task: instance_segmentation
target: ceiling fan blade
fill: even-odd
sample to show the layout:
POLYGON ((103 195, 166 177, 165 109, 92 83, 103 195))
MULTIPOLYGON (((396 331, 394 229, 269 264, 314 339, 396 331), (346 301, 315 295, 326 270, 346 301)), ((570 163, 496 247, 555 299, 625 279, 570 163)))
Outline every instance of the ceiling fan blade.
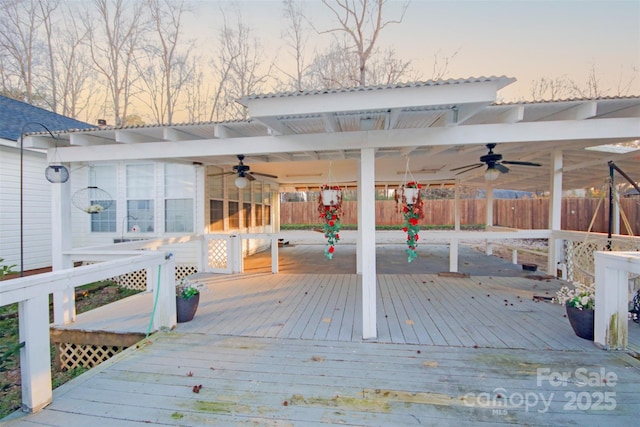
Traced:
POLYGON ((256 172, 251 172, 253 175, 267 177, 267 178, 278 179, 278 176, 273 175, 264 173, 256 172))
POLYGON ((216 176, 220 176, 236 174, 236 172, 234 171, 227 171, 229 172, 225 172, 213 174, 207 174, 207 176, 212 177, 216 176))
POLYGON ((541 164, 532 162, 520 161, 502 161, 502 163, 507 164, 519 165, 530 166, 538 166, 536 167, 542 166, 541 164))
POLYGON ((479 167, 484 165, 484 163, 475 163, 477 164, 472 164, 455 168, 449 170, 451 171, 455 171, 465 169, 471 169, 479 167))
MULTIPOLYGON (((457 175, 459 175, 470 171, 484 166, 483 162, 479 164, 473 165, 468 166, 467 169, 461 171, 456 174, 457 175)), ((462 168, 456 168, 459 169, 464 169, 462 168)))
POLYGON ((245 177, 250 181, 254 181, 257 179, 252 175, 253 174, 249 172, 245 172, 244 174, 244 178, 245 177))
POLYGON ((509 172, 509 168, 500 163, 496 163, 494 167, 502 173, 507 173, 509 172))

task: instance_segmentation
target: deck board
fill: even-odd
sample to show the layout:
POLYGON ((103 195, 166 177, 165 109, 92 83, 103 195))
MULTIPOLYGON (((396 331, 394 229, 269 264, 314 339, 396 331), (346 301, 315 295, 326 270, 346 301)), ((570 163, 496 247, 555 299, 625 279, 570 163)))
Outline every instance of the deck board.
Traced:
MULTIPOLYGON (((533 295, 551 295, 560 281, 535 281, 525 277, 479 276, 455 278, 415 271, 410 274, 381 273, 377 277, 377 339, 362 341, 362 276, 342 271, 320 256, 317 265, 322 274, 274 274, 253 271, 242 275, 197 275, 207 285, 194 321, 179 324, 172 332, 157 334, 54 391, 54 403, 38 413, 7 423, 7 427, 111 425, 129 427, 145 425, 358 425, 365 426, 454 425, 458 426, 497 425, 633 425, 640 414, 637 392, 640 381, 640 363, 626 352, 606 352, 575 336, 560 305, 533 301, 533 295), (569 410, 568 396, 586 391, 591 398, 608 389, 603 386, 586 386, 574 380, 560 387, 536 382, 538 368, 564 372, 582 368, 598 373, 601 368, 617 373, 619 380, 615 387, 615 410, 569 410), (497 400, 496 389, 507 395, 533 393, 554 399, 546 412, 505 405, 498 399, 496 406, 466 405, 465 395, 484 393, 497 400), (199 394, 192 392, 195 384, 204 385, 199 394)), ((105 307, 89 315, 79 315, 77 323, 66 328, 146 331, 153 302, 150 294, 141 294, 105 307)), ((640 352, 640 325, 629 322, 630 351, 640 352)))
POLYGON ((373 426, 446 425, 632 425, 640 412, 637 391, 640 373, 637 361, 622 352, 525 350, 358 342, 288 339, 208 335, 175 331, 156 334, 137 348, 130 349, 56 390, 53 404, 38 413, 6 423, 7 427, 42 425, 57 426, 91 425, 136 426, 143 423, 161 425, 350 425, 373 426), (557 371, 575 370, 579 365, 593 373, 602 368, 620 374, 615 388, 616 408, 605 411, 588 410, 576 411, 566 410, 566 393, 599 393, 602 386, 585 385, 572 381, 561 387, 537 381, 537 369, 542 367, 557 371), (529 393, 543 394, 551 403, 547 411, 540 413, 541 404, 528 409, 498 401, 497 406, 490 406, 473 397, 485 392, 494 397, 496 388, 507 396, 529 393), (198 395, 192 392, 193 385, 203 385, 198 395))

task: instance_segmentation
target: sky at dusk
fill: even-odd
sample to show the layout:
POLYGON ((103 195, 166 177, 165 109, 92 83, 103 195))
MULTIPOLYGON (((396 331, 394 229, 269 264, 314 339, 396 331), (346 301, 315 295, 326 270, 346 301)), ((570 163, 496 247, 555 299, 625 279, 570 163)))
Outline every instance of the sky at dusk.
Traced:
MULTIPOLYGON (((435 1, 429 0, 412 0, 402 23, 387 27, 381 34, 380 47, 393 46, 401 59, 410 60, 426 80, 431 77, 435 53, 441 58, 459 51, 451 61, 447 77, 452 78, 503 75, 516 78, 517 82, 502 90, 499 96, 506 101, 530 99, 531 82, 542 77, 553 78, 565 76, 584 86, 593 66, 600 83, 615 96, 620 79, 627 82, 637 73, 640 66, 640 0, 617 1, 613 0, 524 1, 460 0, 435 1)), ((282 17, 282 2, 273 0, 239 0, 244 21, 261 41, 266 53, 271 56, 278 54, 278 62, 282 67, 292 60, 284 54, 281 32, 285 22, 282 17)), ((189 37, 197 38, 201 47, 211 46, 206 40, 216 39, 222 22, 220 8, 230 7, 231 1, 199 0, 192 6, 193 13, 188 18, 189 37)), ((319 0, 303 1, 307 16, 312 16, 317 29, 327 29, 331 26, 331 13, 319 0)), ((310 50, 323 48, 329 41, 329 37, 312 33, 309 44, 310 50)), ((398 17, 402 1, 392 1, 387 18, 398 17)), ((640 76, 636 76, 630 95, 640 95, 640 76)))

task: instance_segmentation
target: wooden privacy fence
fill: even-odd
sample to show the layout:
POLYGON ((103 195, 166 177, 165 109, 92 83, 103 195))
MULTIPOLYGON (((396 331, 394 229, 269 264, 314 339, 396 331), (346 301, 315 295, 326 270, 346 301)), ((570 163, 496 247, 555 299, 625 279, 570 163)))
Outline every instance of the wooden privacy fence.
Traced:
MULTIPOLYGON (((493 202, 494 225, 524 229, 549 229, 549 199, 500 199, 493 202)), ((569 198, 562 201, 562 230, 587 231, 595 213, 592 232, 608 232, 608 204, 606 200, 569 198)), ((281 202, 280 217, 281 224, 320 224, 317 209, 317 202, 281 202)), ((425 218, 421 221, 421 225, 451 225, 455 224, 454 211, 454 200, 442 199, 440 200, 425 200, 425 218)), ((486 206, 486 199, 460 199, 460 224, 465 225, 485 224, 486 206)), ((381 225, 400 225, 403 221, 402 214, 396 210, 396 203, 392 200, 377 200, 376 205, 376 224, 381 225)), ((634 235, 640 235, 640 198, 621 199, 621 207, 630 224, 634 235)), ((342 224, 357 224, 357 201, 343 201, 342 224)), ((621 235, 628 233, 621 219, 621 235)))

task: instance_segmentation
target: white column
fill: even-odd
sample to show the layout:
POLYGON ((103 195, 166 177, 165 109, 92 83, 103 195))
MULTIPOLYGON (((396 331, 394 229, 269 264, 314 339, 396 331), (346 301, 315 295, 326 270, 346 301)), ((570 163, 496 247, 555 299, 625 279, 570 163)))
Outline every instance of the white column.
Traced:
POLYGON ((612 234, 620 234, 620 195, 618 190, 618 186, 613 185, 613 194, 614 200, 612 212, 613 213, 612 234))
MULTIPOLYGON (((65 269, 73 268, 71 257, 64 254, 72 249, 71 208, 71 179, 64 183, 51 183, 52 216, 52 269, 55 271, 65 269)), ((54 324, 67 324, 75 321, 76 317, 75 304, 75 288, 54 292, 53 297, 54 319, 54 324)))
POLYGON ((358 234, 358 240, 362 256, 362 272, 360 276, 362 281, 363 334, 363 339, 372 339, 377 337, 376 316, 376 286, 377 282, 376 261, 375 199, 375 152, 373 148, 361 149, 359 181, 360 196, 358 209, 359 213, 358 234))
POLYGON ((455 231, 460 231, 460 194, 460 190, 459 188, 460 184, 460 180, 456 179, 455 183, 454 194, 454 227, 455 231))
MULTIPOLYGON (((360 276, 363 272, 363 266, 362 249, 363 245, 362 238, 362 233, 358 232, 356 238, 356 273, 360 276)), ((362 225, 362 215, 363 211, 362 206, 362 195, 361 184, 359 180, 359 184, 357 187, 357 223, 362 225)), ((361 173, 362 165, 362 161, 359 165, 359 173, 361 173)))
POLYGON ((595 297, 594 332, 594 344, 608 350, 621 350, 626 349, 628 342, 628 272, 640 274, 640 255, 636 252, 595 252, 595 297))
MULTIPOLYGON (((563 158, 562 151, 556 150, 551 155, 551 194, 549 208, 549 226, 550 230, 561 230, 562 189, 562 176, 563 158)), ((558 263, 563 260, 563 240, 552 237, 549 242, 549 246, 547 272, 553 275, 557 270, 558 263)))
POLYGON ((450 239, 450 251, 449 258, 450 264, 449 271, 452 272, 458 272, 458 238, 454 237, 450 239))
POLYGON ((493 187, 491 182, 487 180, 486 193, 486 228, 493 226, 493 187))
POLYGON ((157 302, 153 316, 152 322, 154 330, 168 329, 169 330, 177 326, 175 288, 175 262, 169 255, 165 263, 160 265, 160 269, 156 266, 147 269, 147 274, 150 279, 156 283, 153 286, 156 293, 157 302), (160 283, 158 288, 158 279, 160 283))
POLYGON ((20 351, 20 358, 22 390, 22 409, 26 412, 37 412, 52 401, 52 390, 50 357, 49 320, 49 299, 47 293, 19 303, 19 339, 26 344, 20 351))
POLYGON ((278 252, 279 252, 278 243, 278 235, 272 235, 271 238, 271 257, 272 273, 276 275, 279 271, 278 252))
POLYGON ((205 189, 206 183, 206 168, 203 166, 195 166, 195 170, 196 190, 194 195, 195 201, 195 226, 194 230, 196 234, 203 234, 207 228, 206 229, 208 221, 205 217, 205 213, 209 211, 206 206, 207 201, 205 189))

